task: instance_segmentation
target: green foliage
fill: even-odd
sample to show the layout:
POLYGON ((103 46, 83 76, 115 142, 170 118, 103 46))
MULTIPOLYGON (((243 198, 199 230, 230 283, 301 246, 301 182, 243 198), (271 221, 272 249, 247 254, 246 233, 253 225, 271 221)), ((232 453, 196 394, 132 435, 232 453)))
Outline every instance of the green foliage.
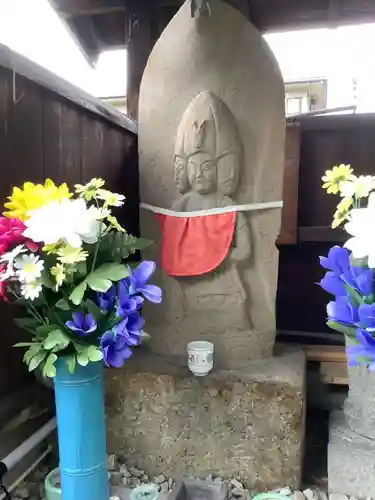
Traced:
POLYGON ((328 321, 327 324, 328 327, 340 333, 342 333, 346 335, 349 339, 355 339, 356 337, 356 328, 341 324, 337 322, 333 321, 328 321))
POLYGON ((82 303, 85 293, 88 287, 92 290, 98 292, 107 292, 112 285, 112 282, 120 281, 120 280, 129 276, 129 271, 125 265, 117 263, 105 263, 94 271, 88 274, 84 281, 77 286, 70 295, 69 298, 73 304, 78 305, 82 303))
POLYGON ((364 301, 364 300, 360 293, 358 291, 347 285, 345 285, 345 289, 348 295, 351 299, 354 306, 357 307, 365 302, 364 301))
POLYGON ((106 234, 101 241, 100 250, 100 255, 107 259, 119 262, 144 249, 151 245, 151 241, 141 238, 137 238, 127 233, 115 232, 113 231, 106 234))

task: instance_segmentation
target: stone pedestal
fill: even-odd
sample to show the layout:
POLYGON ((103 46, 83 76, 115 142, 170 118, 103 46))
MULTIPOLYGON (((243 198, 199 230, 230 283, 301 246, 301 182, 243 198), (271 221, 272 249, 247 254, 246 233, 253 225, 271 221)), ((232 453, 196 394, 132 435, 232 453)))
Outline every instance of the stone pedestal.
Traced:
POLYGON ((110 452, 123 452, 129 464, 142 468, 151 476, 166 474, 177 479, 183 477, 207 477, 210 473, 226 479, 236 477, 252 491, 263 491, 287 484, 294 488, 299 488, 303 452, 305 405, 305 356, 297 351, 267 360, 253 361, 247 365, 246 369, 214 372, 205 378, 193 377, 186 368, 187 360, 175 358, 159 358, 154 355, 146 356, 142 351, 121 371, 111 370, 107 372, 108 416, 108 444, 110 452))
POLYGON ((343 411, 335 412, 331 415, 330 428, 330 439, 328 449, 328 470, 329 490, 361 498, 370 497, 375 497, 375 374, 368 371, 367 367, 349 367, 349 393, 343 411))

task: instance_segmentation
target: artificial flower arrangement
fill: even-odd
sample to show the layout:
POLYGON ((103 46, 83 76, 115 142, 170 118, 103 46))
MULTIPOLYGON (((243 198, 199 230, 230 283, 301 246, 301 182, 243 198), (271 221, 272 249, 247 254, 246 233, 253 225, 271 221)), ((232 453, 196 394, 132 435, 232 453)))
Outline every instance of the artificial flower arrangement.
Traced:
POLYGON ((31 341, 15 345, 27 349, 23 358, 31 372, 40 366, 45 377, 54 377, 56 373, 55 363, 60 356, 66 360, 69 371, 73 373, 77 364, 83 366, 103 360, 107 366, 120 367, 131 356, 133 347, 142 343, 144 322, 140 311, 145 299, 154 303, 160 303, 162 299, 161 289, 147 283, 155 268, 154 262, 143 262, 134 269, 123 261, 149 243, 127 234, 112 213, 112 208, 123 206, 124 196, 105 190, 103 179, 92 179, 87 185, 76 185, 73 194, 65 183, 57 187, 49 178, 44 185, 26 182, 22 188, 15 187, 5 206, 6 210, 0 218, 0 297, 4 302, 16 303, 24 307, 27 313, 25 317, 15 320, 17 324, 31 333, 31 341))
POLYGON ((375 255, 375 234, 374 230, 375 216, 375 176, 355 176, 350 165, 338 165, 327 171, 322 179, 324 183, 323 187, 328 193, 339 194, 342 198, 337 208, 332 226, 337 227, 345 222, 344 228, 350 237, 343 247, 335 246, 329 251, 328 257, 321 257, 320 261, 323 268, 327 271, 320 284, 323 289, 334 296, 334 300, 327 304, 328 327, 346 335, 347 354, 349 366, 366 365, 371 371, 375 371, 375 306, 374 283, 375 255))

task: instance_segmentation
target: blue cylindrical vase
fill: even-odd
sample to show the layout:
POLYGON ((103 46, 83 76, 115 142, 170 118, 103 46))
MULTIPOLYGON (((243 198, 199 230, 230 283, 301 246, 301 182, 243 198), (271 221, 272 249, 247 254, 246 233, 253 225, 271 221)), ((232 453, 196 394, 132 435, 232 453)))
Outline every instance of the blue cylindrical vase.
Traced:
POLYGON ((70 374, 64 359, 59 359, 56 363, 56 376, 54 380, 58 433, 62 495, 62 500, 109 500, 109 487, 107 465, 105 419, 103 384, 103 366, 101 362, 90 363, 85 367, 77 365, 74 373, 70 374))

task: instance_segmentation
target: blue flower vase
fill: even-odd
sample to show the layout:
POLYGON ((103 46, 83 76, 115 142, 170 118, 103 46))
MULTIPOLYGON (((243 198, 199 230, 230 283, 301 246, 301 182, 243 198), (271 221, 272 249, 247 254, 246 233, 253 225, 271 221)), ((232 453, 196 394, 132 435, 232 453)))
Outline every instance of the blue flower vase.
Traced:
POLYGON ((60 472, 62 492, 62 500, 109 500, 109 486, 107 464, 105 418, 103 380, 103 366, 102 362, 90 363, 85 367, 77 365, 74 373, 70 374, 63 358, 56 362, 56 376, 54 381, 60 463, 60 472))

